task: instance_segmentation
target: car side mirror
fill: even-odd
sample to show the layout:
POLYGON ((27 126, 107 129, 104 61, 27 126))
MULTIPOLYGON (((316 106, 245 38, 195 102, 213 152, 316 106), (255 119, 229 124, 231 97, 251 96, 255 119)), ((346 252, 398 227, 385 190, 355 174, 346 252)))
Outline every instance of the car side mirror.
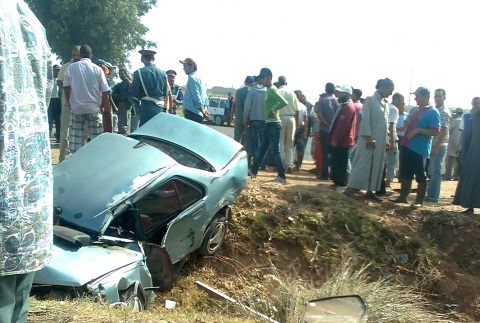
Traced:
POLYGON ((328 323, 340 322, 345 323, 367 323, 367 306, 365 301, 358 295, 349 295, 343 296, 331 297, 308 301, 306 305, 303 317, 299 322, 302 323, 311 323, 315 322, 328 323))

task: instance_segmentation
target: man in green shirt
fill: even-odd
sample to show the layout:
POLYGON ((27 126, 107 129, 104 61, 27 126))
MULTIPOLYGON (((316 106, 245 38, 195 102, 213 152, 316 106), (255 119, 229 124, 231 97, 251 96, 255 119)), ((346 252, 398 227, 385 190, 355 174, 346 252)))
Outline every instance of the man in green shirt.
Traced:
POLYGON ((272 71, 268 68, 262 68, 258 77, 258 83, 267 88, 264 106, 264 112, 265 124, 260 146, 257 156, 254 156, 254 161, 249 173, 252 178, 256 177, 260 165, 264 158, 269 145, 278 171, 278 177, 273 181, 284 184, 286 183, 285 172, 285 167, 280 152, 280 134, 282 126, 279 114, 279 110, 286 106, 287 102, 278 91, 277 87, 272 84, 272 71))

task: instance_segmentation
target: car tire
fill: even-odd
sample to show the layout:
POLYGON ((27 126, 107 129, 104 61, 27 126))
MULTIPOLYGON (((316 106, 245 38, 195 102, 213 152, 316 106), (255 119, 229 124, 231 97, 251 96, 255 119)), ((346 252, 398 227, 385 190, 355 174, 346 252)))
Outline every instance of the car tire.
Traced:
POLYGON ((124 291, 122 292, 121 297, 121 301, 125 303, 127 307, 132 309, 133 312, 140 312, 144 310, 145 310, 146 305, 146 301, 144 296, 140 291, 140 286, 137 284, 133 284, 135 285, 132 285, 124 291))
POLYGON ((219 115, 218 115, 214 117, 214 121, 215 125, 220 126, 224 125, 223 124, 223 121, 221 116, 219 115))
POLYGON ((198 250, 198 254, 202 256, 211 256, 215 254, 221 247, 226 237, 227 231, 227 222, 225 216, 217 213, 212 220, 209 225, 206 231, 201 245, 198 250))

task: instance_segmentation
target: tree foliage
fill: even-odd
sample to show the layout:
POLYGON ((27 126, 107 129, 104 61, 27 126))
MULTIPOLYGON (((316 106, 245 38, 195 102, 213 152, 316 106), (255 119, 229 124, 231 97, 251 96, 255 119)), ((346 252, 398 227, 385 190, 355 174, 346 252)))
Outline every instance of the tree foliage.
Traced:
POLYGON ((138 47, 145 48, 152 46, 156 43, 143 39, 148 30, 140 21, 140 17, 144 16, 157 2, 157 0, 90 0, 86 1, 74 0, 25 0, 35 14, 45 27, 48 40, 53 52, 66 61, 70 60, 72 47, 76 45, 88 44, 92 49, 95 57, 104 59, 115 65, 125 65, 127 61, 128 52, 138 47))

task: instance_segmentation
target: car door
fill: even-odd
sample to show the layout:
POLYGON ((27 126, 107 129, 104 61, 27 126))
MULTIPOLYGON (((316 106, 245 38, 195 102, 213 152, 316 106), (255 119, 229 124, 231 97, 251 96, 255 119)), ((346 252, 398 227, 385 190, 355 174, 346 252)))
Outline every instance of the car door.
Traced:
POLYGON ((202 239, 205 217, 205 209, 204 190, 199 186, 186 179, 174 178, 161 184, 152 190, 145 196, 136 203, 142 224, 144 228, 148 241, 165 247, 169 254, 173 263, 177 262, 197 248, 200 244, 202 239))
POLYGON ((205 208, 205 193, 203 189, 193 183, 179 180, 176 184, 179 195, 180 204, 182 209, 180 213, 171 223, 164 238, 163 246, 167 249, 172 259, 172 263, 176 263, 195 250, 201 245, 204 231, 208 224, 209 218, 205 208))

